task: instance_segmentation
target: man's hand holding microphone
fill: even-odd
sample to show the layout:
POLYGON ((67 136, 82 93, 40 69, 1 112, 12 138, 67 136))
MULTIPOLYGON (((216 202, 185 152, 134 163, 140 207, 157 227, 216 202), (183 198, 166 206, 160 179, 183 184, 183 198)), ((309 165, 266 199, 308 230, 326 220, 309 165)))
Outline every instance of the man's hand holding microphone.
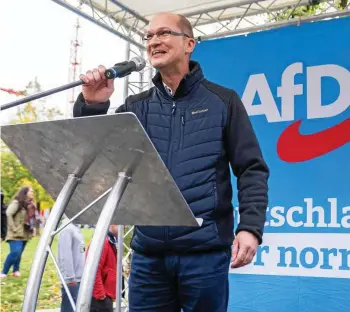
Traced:
POLYGON ((91 105, 97 104, 99 103, 106 102, 114 92, 114 79, 107 79, 105 75, 106 69, 103 65, 99 65, 98 68, 94 68, 91 72, 91 70, 87 71, 85 75, 80 75, 80 79, 85 83, 82 87, 82 93, 84 97, 86 104, 91 105))
POLYGON ((80 75, 80 80, 84 82, 84 84, 82 87, 82 93, 84 97, 86 104, 90 105, 94 105, 100 103, 106 102, 114 92, 114 79, 118 77, 123 77, 129 74, 134 71, 140 71, 145 67, 146 63, 144 59, 140 57, 136 57, 127 62, 118 63, 114 66, 108 69, 106 69, 102 64, 92 70, 87 71, 85 75, 80 75))

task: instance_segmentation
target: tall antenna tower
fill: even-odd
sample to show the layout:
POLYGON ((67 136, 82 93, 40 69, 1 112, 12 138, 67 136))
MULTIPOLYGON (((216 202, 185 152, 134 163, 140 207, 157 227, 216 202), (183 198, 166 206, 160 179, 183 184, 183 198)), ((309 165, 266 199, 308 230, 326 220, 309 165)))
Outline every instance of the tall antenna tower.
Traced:
MULTIPOLYGON (((79 38, 79 31, 81 27, 80 25, 79 18, 77 18, 74 27, 75 31, 73 40, 71 40, 70 60, 69 67, 69 82, 72 82, 77 81, 81 72, 82 65, 80 51, 82 44, 81 40, 79 38)), ((66 117, 67 115, 71 116, 72 108, 72 104, 75 102, 77 93, 76 88, 72 88, 70 91, 69 98, 69 106, 65 113, 66 117)))

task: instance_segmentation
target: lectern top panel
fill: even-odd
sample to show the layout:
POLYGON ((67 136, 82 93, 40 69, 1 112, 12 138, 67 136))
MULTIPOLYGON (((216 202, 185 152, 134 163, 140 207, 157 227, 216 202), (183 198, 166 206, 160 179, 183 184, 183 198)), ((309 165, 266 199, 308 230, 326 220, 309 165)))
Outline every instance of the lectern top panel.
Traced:
MULTIPOLYGON (((114 216, 112 222, 116 224, 141 225, 198 226, 197 222, 170 174, 134 113, 122 113, 118 114, 76 118, 61 120, 3 126, 1 130, 1 137, 6 144, 17 156, 24 166, 28 168, 43 187, 56 199, 66 181, 69 174, 76 174, 81 180, 66 210, 66 215, 70 218, 115 184, 119 172, 128 172, 132 179, 114 216)), ((78 224, 96 224, 101 210, 106 199, 105 197, 77 219, 78 224)))

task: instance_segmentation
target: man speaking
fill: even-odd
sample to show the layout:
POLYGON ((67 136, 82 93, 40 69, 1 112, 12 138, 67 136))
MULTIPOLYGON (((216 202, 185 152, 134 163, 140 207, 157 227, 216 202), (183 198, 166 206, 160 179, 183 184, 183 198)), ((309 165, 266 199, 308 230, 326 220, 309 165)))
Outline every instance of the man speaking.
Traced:
MULTIPOLYGON (((129 311, 156 312, 212 312, 227 311, 228 299, 228 271, 230 263, 232 268, 240 267, 251 262, 262 239, 267 203, 269 169, 264 161, 259 145, 244 106, 236 93, 206 80, 198 63, 189 60, 195 46, 192 27, 187 19, 179 15, 168 13, 160 13, 153 17, 144 36, 149 61, 158 72, 153 79, 154 87, 139 94, 129 96, 116 112, 132 112, 136 114, 193 212, 195 216, 204 220, 200 228, 176 227, 155 227, 137 226, 130 246, 134 249, 129 282, 129 311), (235 238, 233 231, 232 189, 230 177, 230 165, 237 178, 240 218, 235 238)), ((114 91, 113 81, 105 78, 105 67, 100 66, 80 77, 85 83, 74 107, 74 117, 106 114, 110 104, 109 99, 114 91)))

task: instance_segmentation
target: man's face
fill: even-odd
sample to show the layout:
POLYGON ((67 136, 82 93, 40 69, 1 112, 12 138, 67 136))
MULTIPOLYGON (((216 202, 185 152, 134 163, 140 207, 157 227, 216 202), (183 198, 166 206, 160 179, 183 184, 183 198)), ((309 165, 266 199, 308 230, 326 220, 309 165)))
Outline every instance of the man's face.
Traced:
MULTIPOLYGON (((154 68, 159 69, 183 62, 187 62, 187 55, 194 49, 194 40, 183 36, 170 35, 159 38, 155 35, 148 41, 146 43, 148 58, 154 68)), ((179 17, 173 14, 168 14, 164 13, 155 16, 150 22, 147 34, 156 34, 168 30, 180 33, 183 33, 178 24, 179 17)))
POLYGON ((109 230, 116 238, 118 235, 118 225, 116 225, 112 224, 111 226, 110 224, 109 230))

